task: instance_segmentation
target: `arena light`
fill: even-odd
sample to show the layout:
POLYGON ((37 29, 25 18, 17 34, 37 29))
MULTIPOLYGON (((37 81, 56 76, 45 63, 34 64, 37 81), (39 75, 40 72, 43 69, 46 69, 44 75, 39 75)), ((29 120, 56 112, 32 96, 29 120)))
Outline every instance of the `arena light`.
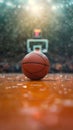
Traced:
POLYGON ((28 3, 30 5, 34 5, 35 4, 35 0, 29 0, 28 3))
POLYGON ((67 4, 64 6, 69 7, 69 5, 67 4))
POLYGON ((68 7, 73 5, 73 0, 70 1, 70 2, 65 5, 65 7, 68 7))
POLYGON ((5 0, 0 0, 0 3, 3 3, 4 1, 5 0))
POLYGON ((10 2, 6 2, 6 5, 10 7, 14 7, 14 5, 10 2))
POLYGON ((53 1, 51 0, 47 0, 48 3, 51 3, 53 1))
POLYGON ((16 6, 20 9, 21 7, 21 5, 16 6))
POLYGON ((71 5, 73 5, 73 2, 68 3, 71 5))
POLYGON ((72 0, 69 2, 73 4, 73 0, 72 0))
POLYGON ((57 10, 57 6, 55 5, 53 5, 52 8, 52 10, 57 10))
POLYGON ((39 14, 40 12, 40 7, 36 5, 32 7, 31 10, 34 14, 39 14))
POLYGON ((33 14, 37 14, 35 15, 39 14, 38 15, 42 12, 43 8, 43 6, 39 6, 35 5, 33 6, 27 5, 26 7, 25 5, 25 10, 28 11, 29 11, 33 14))
POLYGON ((60 7, 61 8, 65 7, 61 4, 60 7))
POLYGON ((40 16, 38 15, 42 12, 43 8, 43 5, 42 7, 40 3, 39 5, 39 0, 38 1, 36 0, 28 0, 28 3, 26 8, 27 12, 29 9, 31 13, 35 15, 40 16))
POLYGON ((73 4, 70 2, 69 5, 70 6, 73 4))

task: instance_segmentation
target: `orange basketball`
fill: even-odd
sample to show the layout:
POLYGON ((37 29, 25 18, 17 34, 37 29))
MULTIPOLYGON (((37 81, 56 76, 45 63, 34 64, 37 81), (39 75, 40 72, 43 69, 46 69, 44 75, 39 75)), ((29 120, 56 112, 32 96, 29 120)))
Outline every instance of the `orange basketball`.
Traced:
POLYGON ((50 67, 50 64, 48 59, 47 56, 42 53, 32 52, 28 54, 22 59, 22 70, 24 74, 25 75, 32 80, 39 80, 43 78, 49 71, 50 67))

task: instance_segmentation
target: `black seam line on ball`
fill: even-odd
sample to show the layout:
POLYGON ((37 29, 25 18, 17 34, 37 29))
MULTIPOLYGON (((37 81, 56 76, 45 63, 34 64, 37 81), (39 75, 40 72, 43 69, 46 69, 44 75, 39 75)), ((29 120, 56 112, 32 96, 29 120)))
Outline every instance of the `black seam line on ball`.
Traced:
POLYGON ((23 62, 23 64, 32 64, 32 63, 36 64, 40 64, 45 66, 49 66, 50 65, 46 65, 44 62, 44 64, 35 62, 23 62))
POLYGON ((26 68, 26 72, 30 74, 35 74, 40 72, 43 71, 45 66, 42 66, 44 67, 40 70, 36 72, 29 72, 26 68))

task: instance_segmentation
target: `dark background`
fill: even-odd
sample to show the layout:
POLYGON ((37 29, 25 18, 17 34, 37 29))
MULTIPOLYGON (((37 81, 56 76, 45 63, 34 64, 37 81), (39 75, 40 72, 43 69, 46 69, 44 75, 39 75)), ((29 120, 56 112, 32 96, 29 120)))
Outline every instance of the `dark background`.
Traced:
POLYGON ((32 9, 35 7, 34 4, 30 5, 30 8, 28 8, 29 3, 28 5, 29 0, 8 0, 10 1, 5 0, 4 2, 0 2, 0 72, 21 72, 21 61, 27 52, 26 47, 26 40, 33 37, 33 30, 36 28, 40 28, 42 31, 42 38, 45 38, 49 40, 49 48, 48 53, 47 55, 50 61, 51 67, 50 71, 51 73, 58 72, 73 73, 73 4, 72 0, 35 0, 37 7, 38 5, 41 11, 39 13, 38 8, 36 12, 32 9), (8 5, 7 1, 8 2, 11 2, 12 5, 8 5))

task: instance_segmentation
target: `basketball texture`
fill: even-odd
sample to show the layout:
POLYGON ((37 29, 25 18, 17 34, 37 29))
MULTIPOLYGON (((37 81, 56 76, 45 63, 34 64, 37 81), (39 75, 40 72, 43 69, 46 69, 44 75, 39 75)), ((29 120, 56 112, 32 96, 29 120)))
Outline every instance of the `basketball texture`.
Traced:
POLYGON ((42 53, 30 52, 32 53, 27 54, 22 60, 22 71, 24 74, 25 75, 32 80, 39 80, 43 78, 44 78, 44 76, 48 73, 50 68, 50 64, 48 59, 47 56, 42 53))

